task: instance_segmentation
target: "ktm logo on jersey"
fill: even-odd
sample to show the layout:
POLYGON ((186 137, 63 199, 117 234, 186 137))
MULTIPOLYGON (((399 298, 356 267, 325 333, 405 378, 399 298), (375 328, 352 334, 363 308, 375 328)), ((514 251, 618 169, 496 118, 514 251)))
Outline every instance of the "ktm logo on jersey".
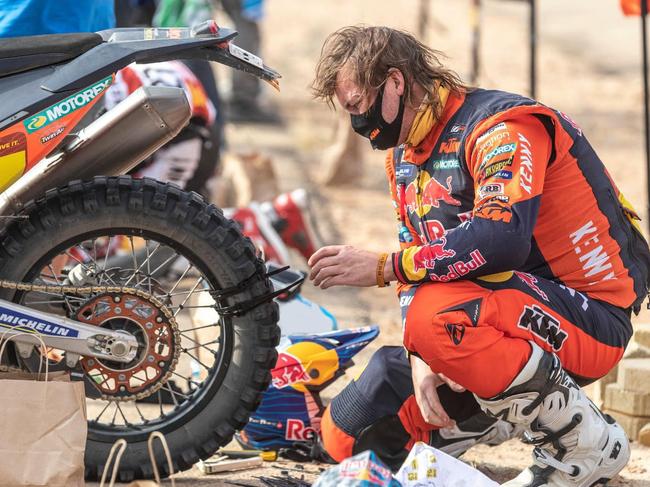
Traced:
POLYGON ((442 142, 440 146, 440 153, 455 153, 459 151, 460 147, 460 140, 458 139, 449 139, 449 140, 442 142))
POLYGON ((506 196, 498 195, 488 199, 485 203, 481 204, 474 212, 474 216, 495 221, 500 221, 508 224, 512 218, 512 209, 505 198, 509 198, 506 196))

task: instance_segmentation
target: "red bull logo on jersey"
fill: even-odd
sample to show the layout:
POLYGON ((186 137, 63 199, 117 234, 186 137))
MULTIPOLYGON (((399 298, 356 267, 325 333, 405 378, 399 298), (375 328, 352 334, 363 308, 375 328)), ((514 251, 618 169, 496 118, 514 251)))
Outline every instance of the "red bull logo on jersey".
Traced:
POLYGON ((540 296, 544 300, 548 302, 548 297, 546 293, 537 285, 538 279, 531 274, 515 271, 515 275, 523 282, 540 296))
POLYGON ((460 206, 461 202, 452 196, 452 176, 448 176, 445 181, 445 186, 425 171, 417 178, 408 185, 405 191, 405 204, 406 208, 409 213, 415 213, 421 217, 428 213, 431 208, 440 208, 442 203, 453 206, 460 206))
POLYGON ((443 236, 438 243, 431 244, 423 247, 413 256, 414 270, 416 273, 422 269, 434 269, 435 262, 442 259, 454 257, 457 253, 452 249, 446 249, 447 240, 443 236))
POLYGON ((433 273, 429 274, 430 280, 437 282, 447 282, 458 279, 481 267, 486 264, 486 260, 477 248, 470 253, 470 260, 466 262, 460 261, 447 266, 447 274, 437 274, 433 273))
POLYGON ((427 241, 431 241, 436 240, 444 236, 446 232, 445 228, 440 221, 436 220, 427 220, 419 222, 419 227, 421 234, 425 236, 427 241))
POLYGON ((422 194, 422 203, 425 205, 429 205, 439 209, 441 202, 453 206, 460 206, 461 202, 451 196, 452 186, 451 187, 452 179, 452 175, 446 178, 446 186, 444 186, 438 182, 435 178, 431 177, 424 187, 422 194))
POLYGON ((299 359, 295 356, 286 352, 279 352, 278 359, 275 368, 271 371, 272 377, 272 386, 279 389, 300 382, 305 382, 310 380, 310 377, 299 359))

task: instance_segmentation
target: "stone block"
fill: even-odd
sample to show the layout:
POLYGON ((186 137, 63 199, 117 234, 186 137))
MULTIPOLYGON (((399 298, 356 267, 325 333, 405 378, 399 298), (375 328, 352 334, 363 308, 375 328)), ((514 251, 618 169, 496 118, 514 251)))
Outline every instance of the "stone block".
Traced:
POLYGON ((624 413, 633 416, 646 416, 650 417, 650 393, 644 393, 626 390, 616 383, 612 383, 607 385, 605 389, 605 396, 603 404, 604 408, 624 413))
POLYGON ((650 358, 650 349, 640 345, 632 340, 626 348, 623 358, 630 358, 628 359, 637 358, 650 358))
POLYGON ((610 372, 591 385, 583 388, 587 394, 598 407, 602 407, 605 400, 605 393, 607 384, 616 383, 618 371, 618 366, 615 366, 610 372))
POLYGON ((633 339, 636 343, 645 348, 650 349, 650 324, 638 324, 634 326, 635 331, 633 339))
POLYGON ((638 436, 638 440, 642 445, 650 447, 650 423, 648 423, 640 430, 638 436))
POLYGON ((638 440, 639 433, 643 427, 650 423, 650 417, 638 417, 611 410, 604 409, 603 412, 612 416, 621 426, 631 440, 638 440))
POLYGON ((646 392, 650 392, 650 359, 639 358, 633 359, 624 359, 619 362, 618 367, 618 382, 623 389, 631 391, 646 392))

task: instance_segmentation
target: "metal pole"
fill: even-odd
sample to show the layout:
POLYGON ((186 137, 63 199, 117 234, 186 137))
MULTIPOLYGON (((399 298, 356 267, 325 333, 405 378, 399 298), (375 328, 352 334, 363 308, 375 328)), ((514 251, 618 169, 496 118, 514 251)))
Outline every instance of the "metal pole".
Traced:
POLYGON ((536 45, 537 41, 536 3, 535 0, 529 0, 530 7, 529 16, 529 25, 530 47, 530 97, 534 100, 536 97, 536 83, 537 61, 536 45))
POLYGON ((418 35, 421 41, 426 43, 426 38, 429 27, 429 22, 430 0, 420 0, 418 18, 418 25, 417 29, 418 35))
POLYGON ((641 0, 641 21, 642 35, 643 77, 644 99, 644 125, 646 166, 647 202, 646 204, 648 211, 646 218, 648 222, 649 236, 650 234, 650 97, 648 73, 648 53, 647 24, 648 0, 641 0))
POLYGON ((477 85, 480 72, 480 57, 479 53, 480 41, 480 20, 481 0, 472 0, 472 3, 470 7, 470 25, 472 30, 471 43, 471 57, 472 63, 471 67, 470 82, 473 85, 477 85))

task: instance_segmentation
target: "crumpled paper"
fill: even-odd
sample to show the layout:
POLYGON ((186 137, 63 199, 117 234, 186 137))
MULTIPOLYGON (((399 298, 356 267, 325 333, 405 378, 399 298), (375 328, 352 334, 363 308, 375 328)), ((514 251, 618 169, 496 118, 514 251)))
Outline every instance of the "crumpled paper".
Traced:
POLYGON ((434 448, 422 442, 417 442, 413 447, 395 477, 403 487, 494 487, 500 485, 465 463, 434 448))

